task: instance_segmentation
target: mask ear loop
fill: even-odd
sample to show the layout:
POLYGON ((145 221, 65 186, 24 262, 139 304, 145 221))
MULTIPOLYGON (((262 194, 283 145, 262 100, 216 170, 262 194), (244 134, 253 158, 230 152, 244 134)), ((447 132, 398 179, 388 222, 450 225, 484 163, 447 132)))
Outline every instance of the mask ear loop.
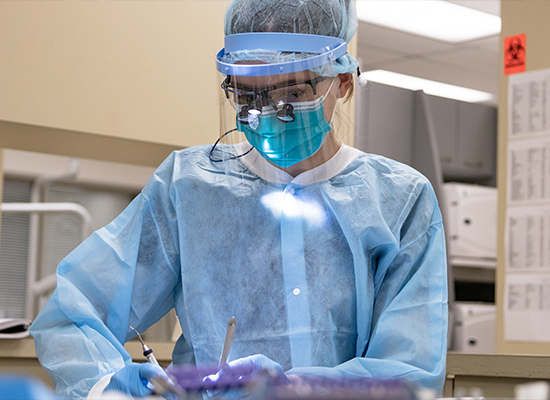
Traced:
MULTIPOLYGON (((330 122, 329 123, 330 126, 333 127, 334 119, 335 114, 339 104, 339 100, 337 99, 336 99, 330 122)), ((340 78, 336 77, 334 78, 332 82, 329 88, 329 89, 325 95, 325 99, 326 97, 330 91, 335 80, 340 78)), ((342 140, 335 135, 337 134, 334 134, 334 136, 339 143, 342 143, 342 140)))
MULTIPOLYGON (((338 104, 338 99, 336 99, 330 122, 328 120, 327 122, 332 126, 334 119, 334 115, 335 115, 338 104)), ((323 103, 326 98, 331 90, 334 83, 338 77, 334 77, 327 91, 323 97, 323 103)))
POLYGON ((219 138, 217 140, 213 146, 212 147, 209 154, 209 159, 213 162, 222 162, 228 160, 234 160, 244 156, 250 153, 254 148, 253 146, 247 151, 246 152, 242 154, 237 156, 233 156, 227 159, 226 160, 222 159, 217 160, 213 158, 213 153, 216 147, 223 138, 230 133, 233 132, 237 131, 237 127, 225 133, 219 138))

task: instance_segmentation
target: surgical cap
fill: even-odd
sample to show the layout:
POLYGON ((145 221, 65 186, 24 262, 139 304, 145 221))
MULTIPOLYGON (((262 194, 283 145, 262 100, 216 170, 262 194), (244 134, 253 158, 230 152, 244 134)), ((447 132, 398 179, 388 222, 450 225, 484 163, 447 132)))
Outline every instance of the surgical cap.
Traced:
MULTIPOLYGON (((354 1, 348 0, 233 0, 226 10, 224 28, 225 35, 254 32, 275 32, 298 33, 337 37, 349 43, 354 35, 358 25, 354 1)), ((258 60, 270 63, 281 63, 310 58, 314 54, 269 51, 259 48, 225 54, 223 58, 224 62, 232 64, 244 60, 258 60)), ((358 66, 357 60, 348 53, 332 62, 311 70, 321 76, 336 76, 342 73, 354 73, 358 66)))

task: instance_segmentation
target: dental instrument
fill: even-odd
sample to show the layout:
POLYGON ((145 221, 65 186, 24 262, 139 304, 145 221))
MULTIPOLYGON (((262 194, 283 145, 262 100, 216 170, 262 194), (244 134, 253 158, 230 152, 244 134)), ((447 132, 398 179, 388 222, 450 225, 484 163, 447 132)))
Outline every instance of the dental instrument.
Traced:
POLYGON ((228 358, 235 332, 236 328, 236 318, 233 316, 229 322, 227 329, 223 348, 218 365, 219 370, 220 369, 227 364, 228 358))
POLYGON ((140 333, 134 328, 132 326, 128 326, 136 332, 139 339, 142 345, 143 353, 147 360, 149 362, 156 365, 160 365, 159 364, 155 357, 153 353, 153 350, 148 347, 144 342, 141 337, 140 333))

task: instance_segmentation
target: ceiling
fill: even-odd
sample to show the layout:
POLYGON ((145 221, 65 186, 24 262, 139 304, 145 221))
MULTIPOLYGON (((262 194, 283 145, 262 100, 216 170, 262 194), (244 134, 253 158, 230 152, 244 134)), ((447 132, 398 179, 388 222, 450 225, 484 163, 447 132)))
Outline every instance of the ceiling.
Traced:
MULTIPOLYGON (((358 58, 362 71, 381 69, 492 93, 495 99, 489 103, 497 105, 498 74, 499 60, 499 36, 490 37, 457 44, 451 44, 360 21, 358 29, 358 58)), ((452 2, 497 15, 500 14, 500 0, 458 0, 452 2)))

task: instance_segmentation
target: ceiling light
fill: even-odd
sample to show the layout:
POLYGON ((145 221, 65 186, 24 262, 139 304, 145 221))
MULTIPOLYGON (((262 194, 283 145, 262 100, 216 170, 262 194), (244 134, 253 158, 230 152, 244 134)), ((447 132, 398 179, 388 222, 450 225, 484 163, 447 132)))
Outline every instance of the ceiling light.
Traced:
POLYGON ((486 102, 491 101, 495 98, 492 94, 467 88, 452 85, 401 74, 383 70, 374 70, 361 73, 367 80, 397 87, 413 90, 422 90, 427 94, 469 102, 486 102))
POLYGON ((367 22, 418 35, 453 43, 458 43, 499 34, 501 29, 501 20, 499 16, 494 15, 477 10, 441 0, 357 0, 357 19, 367 22))

